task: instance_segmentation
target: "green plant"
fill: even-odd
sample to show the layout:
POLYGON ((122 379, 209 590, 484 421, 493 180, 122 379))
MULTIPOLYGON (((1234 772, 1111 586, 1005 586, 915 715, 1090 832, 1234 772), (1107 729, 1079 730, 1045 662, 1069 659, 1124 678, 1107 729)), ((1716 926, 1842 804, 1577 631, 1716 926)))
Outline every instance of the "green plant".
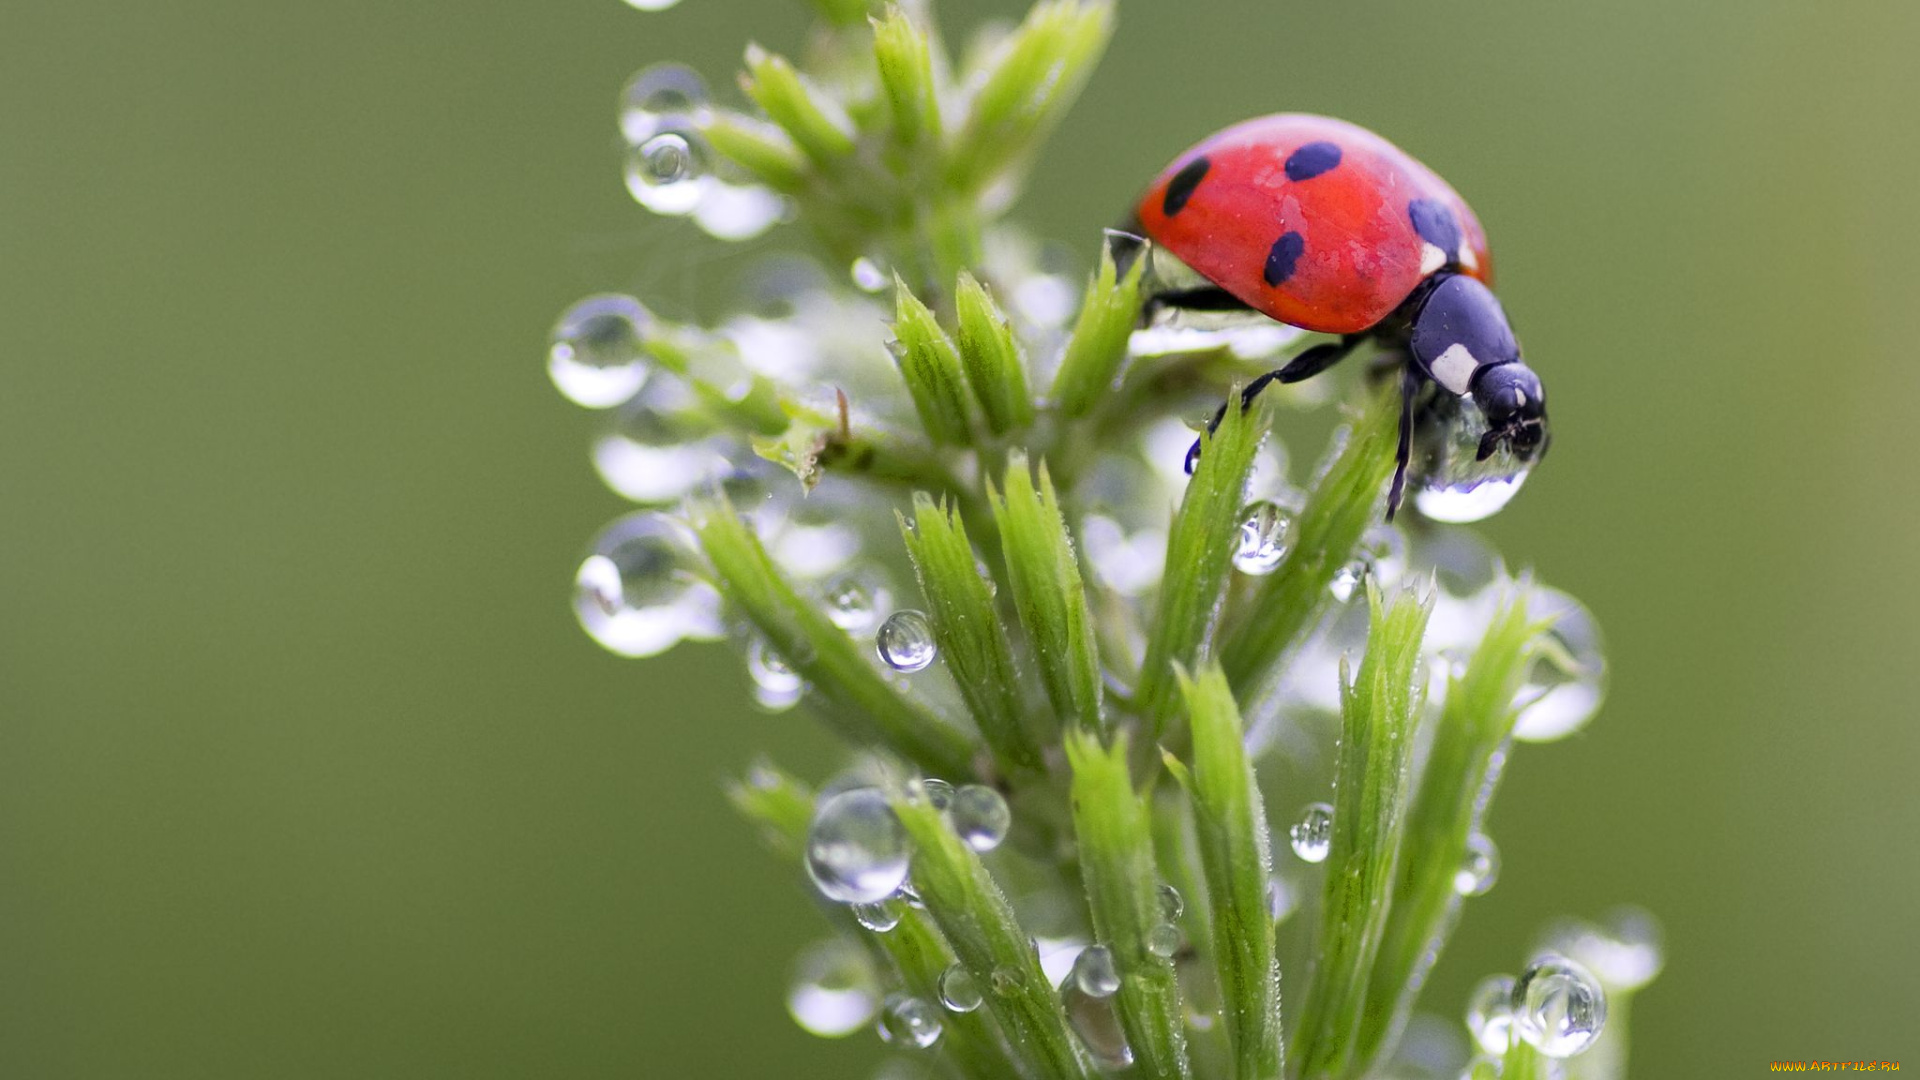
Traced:
MULTIPOLYGON (((1396 1053, 1427 974, 1465 898, 1490 888, 1498 860, 1481 824, 1515 738, 1554 739, 1582 725, 1599 706, 1605 668, 1591 619, 1573 600, 1507 571, 1470 532, 1428 525, 1406 532, 1381 523, 1398 401, 1356 380, 1342 431, 1304 489, 1294 489, 1273 417, 1314 407, 1330 381, 1274 390, 1209 433, 1191 479, 1181 473, 1187 423, 1301 337, 1277 325, 1140 323, 1155 258, 1137 238, 1112 236, 1072 307, 1072 285, 1034 242, 1000 221, 1040 144, 1078 94, 1114 27, 1111 0, 1042 0, 1019 27, 976 41, 951 63, 924 7, 819 0, 824 21, 802 65, 750 45, 740 84, 755 114, 713 105, 687 70, 656 66, 634 80, 623 119, 635 198, 729 239, 756 234, 790 211, 851 283, 783 261, 763 277, 748 308, 711 328, 659 319, 631 297, 591 297, 562 318, 549 362, 557 385, 578 403, 615 410, 594 459, 612 487, 648 507, 609 526, 578 573, 576 610, 597 641, 628 656, 730 635, 743 644, 762 708, 806 707, 848 742, 854 763, 818 790, 765 762, 732 788, 733 802, 811 885, 837 937, 806 954, 793 1012, 808 1029, 833 1036, 868 1026, 956 1077, 1081 1077, 1122 1068, 1146 1077, 1300 1078, 1431 1075, 1436 1063, 1396 1053), (1331 807, 1313 806, 1290 832, 1294 857, 1275 867, 1262 785, 1302 805, 1327 788, 1326 747, 1333 746, 1331 807), (1292 952, 1277 929, 1322 861, 1316 930, 1292 952)), ((1624 1075, 1624 1000, 1659 967, 1649 929, 1561 927, 1517 983, 1490 981, 1473 1002, 1474 1076, 1624 1075)))

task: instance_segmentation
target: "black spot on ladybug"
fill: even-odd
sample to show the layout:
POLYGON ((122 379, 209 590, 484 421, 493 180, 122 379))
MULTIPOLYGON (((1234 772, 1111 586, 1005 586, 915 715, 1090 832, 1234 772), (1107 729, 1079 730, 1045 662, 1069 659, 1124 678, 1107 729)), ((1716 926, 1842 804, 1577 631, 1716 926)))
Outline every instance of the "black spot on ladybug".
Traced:
POLYGON ((1265 265, 1264 279, 1269 286, 1278 287, 1290 279, 1294 272, 1297 261, 1304 249, 1304 239, 1298 232, 1287 231, 1273 244, 1265 265))
POLYGON ((1194 191, 1210 170, 1210 160, 1202 155, 1185 166, 1168 182, 1163 201, 1163 213, 1169 217, 1175 216, 1184 209, 1194 191))
POLYGON ((1457 256, 1461 240, 1459 229, 1452 213, 1443 203, 1435 200, 1422 199, 1411 201, 1408 210, 1410 219, 1416 231, 1423 240, 1439 249, 1450 259, 1457 256))
POLYGON ((1309 142, 1298 148, 1287 160, 1284 167, 1287 178, 1291 181, 1298 182, 1308 180, 1328 172, 1338 166, 1342 159, 1342 151, 1336 144, 1324 141, 1309 142))

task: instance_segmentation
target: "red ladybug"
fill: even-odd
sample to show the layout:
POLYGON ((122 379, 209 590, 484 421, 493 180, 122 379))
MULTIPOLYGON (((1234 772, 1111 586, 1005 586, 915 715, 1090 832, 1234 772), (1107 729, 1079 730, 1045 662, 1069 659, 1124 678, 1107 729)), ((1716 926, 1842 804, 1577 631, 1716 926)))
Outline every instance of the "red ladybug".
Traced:
POLYGON ((1314 346, 1245 387, 1243 405, 1272 381, 1296 382, 1325 370, 1368 339, 1404 356, 1398 465, 1387 505, 1390 520, 1401 501, 1411 446, 1415 398, 1429 380, 1456 398, 1472 398, 1489 424, 1477 450, 1482 462, 1505 449, 1522 463, 1543 454, 1548 441, 1543 389, 1537 376, 1525 366, 1505 313, 1491 290, 1492 262, 1483 228, 1462 198, 1435 173, 1380 136, 1349 123, 1316 115, 1282 114, 1247 121, 1212 136, 1178 158, 1148 190, 1136 211, 1145 234, 1214 285, 1155 296, 1156 306, 1209 310, 1247 308, 1309 331, 1341 335, 1341 341, 1314 346))

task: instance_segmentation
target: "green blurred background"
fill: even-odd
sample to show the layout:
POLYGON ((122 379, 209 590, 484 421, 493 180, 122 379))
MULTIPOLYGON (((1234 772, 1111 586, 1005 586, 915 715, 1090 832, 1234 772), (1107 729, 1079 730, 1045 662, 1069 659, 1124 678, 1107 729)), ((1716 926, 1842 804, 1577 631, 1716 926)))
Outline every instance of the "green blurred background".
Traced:
MULTIPOLYGON (((760 748, 821 768, 830 750, 804 722, 751 713, 736 659, 714 647, 621 663, 587 642, 567 611, 569 576, 590 534, 622 509, 584 459, 590 424, 546 383, 542 338, 561 307, 592 290, 697 296, 750 257, 643 214, 620 188, 613 99, 629 71, 658 58, 685 58, 724 86, 745 37, 794 48, 805 21, 798 0, 696 0, 654 16, 608 1, 432 3, 14 3, 0 19, 0 945, 0 1074, 10 1077, 859 1076, 880 1051, 870 1037, 821 1043, 783 1015, 785 967, 816 917, 721 801, 717 781, 760 748)), ((1024 220, 1084 245, 1171 154, 1223 123, 1278 108, 1332 112, 1386 132, 1468 194, 1496 240, 1505 300, 1555 397, 1556 452, 1525 495, 1489 529, 1507 552, 1592 604, 1611 636, 1615 693, 1587 735, 1520 751, 1493 818, 1507 872, 1471 913, 1433 987, 1449 1011, 1479 974, 1512 968, 1544 919, 1638 900, 1666 919, 1670 968, 1634 1009, 1637 1077, 1745 1077, 1776 1058, 1920 1060, 1920 792, 1916 792, 1914 427, 1920 6, 1903 0, 1427 4, 1125 1, 1113 54, 1037 173, 1024 220)), ((1016 7, 951 2, 950 23, 1016 7)))

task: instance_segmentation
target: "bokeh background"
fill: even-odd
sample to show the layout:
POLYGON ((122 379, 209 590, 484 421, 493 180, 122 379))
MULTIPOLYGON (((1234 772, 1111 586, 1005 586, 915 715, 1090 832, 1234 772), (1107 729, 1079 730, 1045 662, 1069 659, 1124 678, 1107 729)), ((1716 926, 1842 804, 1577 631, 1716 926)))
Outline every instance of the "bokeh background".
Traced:
MULTIPOLYGON (((545 330, 561 307, 593 290, 697 293, 750 258, 633 207, 619 184, 614 98, 631 70, 662 57, 691 61, 724 86, 746 37, 794 48, 805 21, 798 0, 695 0, 653 16, 611 0, 287 3, 8 4, 0 31, 0 1075, 23 1077, 860 1076, 880 1052, 872 1038, 818 1042, 783 1015, 786 964, 816 918, 722 802, 717 781, 763 747, 810 768, 831 759, 809 724, 752 713, 736 659, 710 646, 641 665, 603 654, 572 623, 567 586, 586 539, 621 508, 584 459, 590 424, 551 390, 541 366, 545 330)), ((1610 634, 1615 692, 1582 738, 1521 751, 1494 813, 1506 875, 1472 910, 1433 988, 1454 1003, 1480 973, 1511 969, 1544 919, 1640 901, 1666 920, 1670 967, 1635 1006, 1637 1077, 1745 1077, 1777 1058, 1920 1060, 1920 891, 1914 454, 1920 174, 1920 7, 1903 0, 1631 0, 1602 4, 1124 0, 1114 52, 1037 173, 1022 218, 1083 248, 1172 153, 1225 122, 1278 108, 1332 112, 1388 133, 1468 194, 1496 239, 1505 301, 1555 396, 1556 451, 1525 494, 1487 529, 1509 554, 1591 603, 1610 634)), ((949 23, 1016 9, 949 0, 949 23)))

